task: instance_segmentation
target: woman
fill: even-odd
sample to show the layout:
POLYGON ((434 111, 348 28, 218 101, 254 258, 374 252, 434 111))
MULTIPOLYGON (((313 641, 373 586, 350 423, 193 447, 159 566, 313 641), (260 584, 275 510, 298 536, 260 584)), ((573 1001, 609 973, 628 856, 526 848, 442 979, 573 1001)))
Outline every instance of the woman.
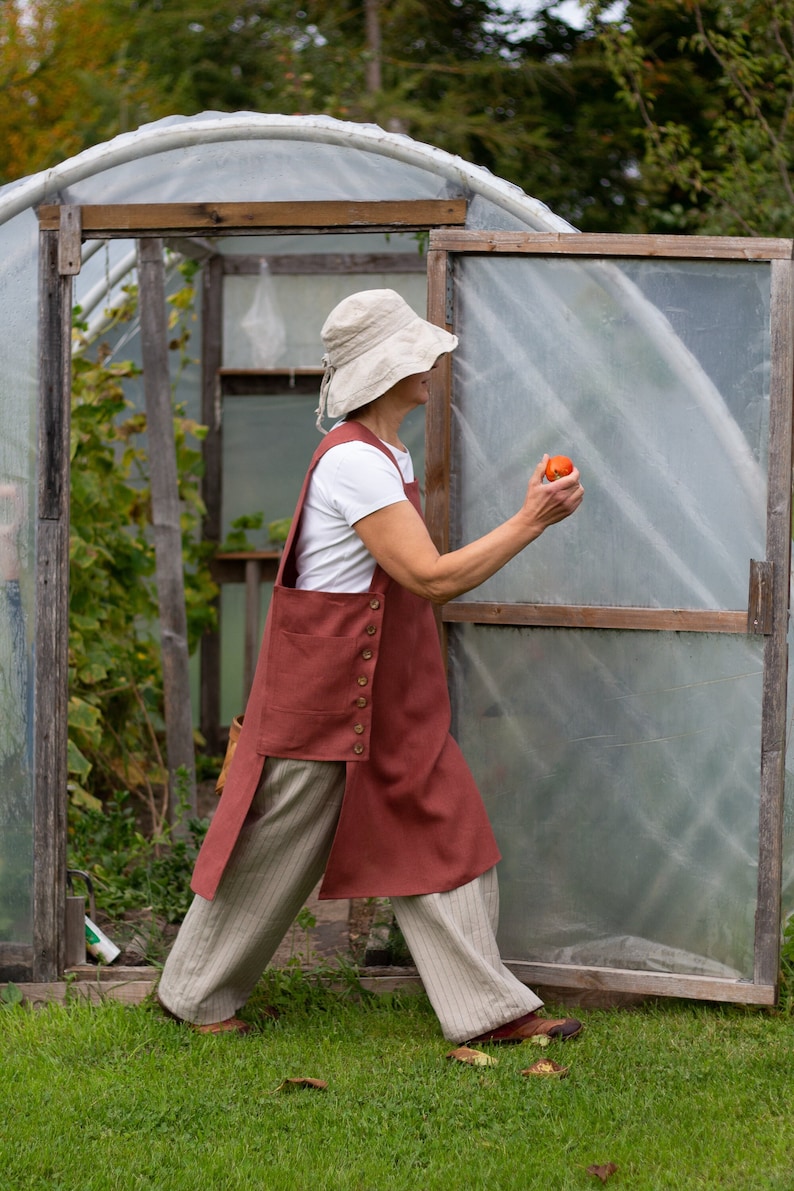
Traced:
POLYGON ((455 349, 458 338, 418 317, 394 290, 373 290, 350 295, 331 312, 321 332, 326 350, 318 416, 340 419, 315 452, 303 486, 277 580, 243 727, 221 800, 196 865, 192 885, 196 895, 164 970, 158 997, 167 1012, 205 1032, 246 1031, 235 1016, 316 883, 324 873, 320 897, 388 896, 445 1036, 451 1041, 516 1042, 539 1033, 566 1039, 582 1029, 576 1019, 547 1019, 537 1014, 541 1001, 502 965, 495 939, 498 899, 495 866, 500 856, 474 779, 449 732, 450 706, 433 608, 479 585, 553 524, 572 514, 583 498, 578 472, 544 485, 545 455, 530 478, 522 509, 492 532, 460 549, 440 555, 424 527, 409 453, 398 436, 405 414, 428 401, 428 376, 440 356, 455 349))

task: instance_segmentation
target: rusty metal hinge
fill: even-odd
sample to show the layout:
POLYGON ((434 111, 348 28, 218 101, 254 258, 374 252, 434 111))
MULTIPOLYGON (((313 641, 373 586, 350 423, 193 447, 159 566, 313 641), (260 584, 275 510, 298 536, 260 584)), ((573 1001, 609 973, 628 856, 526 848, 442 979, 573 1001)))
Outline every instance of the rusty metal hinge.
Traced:
POLYGON ((769 635, 772 630, 773 608, 773 590, 774 564, 769 561, 761 561, 750 559, 750 568, 747 625, 748 634, 769 635))

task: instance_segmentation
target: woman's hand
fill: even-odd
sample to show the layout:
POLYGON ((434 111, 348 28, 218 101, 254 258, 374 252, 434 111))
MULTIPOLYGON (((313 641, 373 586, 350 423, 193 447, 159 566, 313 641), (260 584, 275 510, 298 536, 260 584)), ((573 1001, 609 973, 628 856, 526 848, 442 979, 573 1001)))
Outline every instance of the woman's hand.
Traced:
POLYGON ((528 523, 540 526, 539 534, 549 526, 563 520, 575 512, 581 503, 584 495, 584 490, 580 482, 580 474, 576 466, 569 475, 553 481, 544 483, 545 470, 549 457, 545 454, 530 478, 525 496, 522 512, 528 519, 528 523))

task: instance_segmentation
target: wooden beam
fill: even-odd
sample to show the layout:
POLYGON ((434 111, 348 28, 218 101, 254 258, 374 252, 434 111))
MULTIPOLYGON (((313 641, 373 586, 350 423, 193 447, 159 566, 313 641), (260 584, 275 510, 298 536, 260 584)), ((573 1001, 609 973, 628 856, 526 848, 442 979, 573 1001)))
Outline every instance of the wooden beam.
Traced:
POLYGON ((762 237, 752 238, 705 236, 629 235, 616 234, 503 232, 432 229, 430 233, 430 248, 453 253, 458 252, 487 254, 566 255, 676 258, 699 259, 790 260, 794 255, 794 240, 762 237))
MULTIPOLYGON (((202 444, 204 472, 201 482, 201 494, 206 510, 202 528, 202 538, 217 547, 220 541, 221 527, 221 483, 222 449, 221 394, 218 374, 222 361, 223 287, 223 258, 217 254, 209 260, 202 271, 201 333, 202 339, 201 372, 201 421, 209 428, 202 444)), ((210 753, 220 753, 225 746, 220 729, 221 646, 219 600, 217 600, 218 628, 203 635, 200 647, 200 728, 210 753)))
POLYGON ((311 368, 296 368, 291 370, 220 369, 217 375, 221 396, 241 396, 282 395, 286 393, 297 395, 319 395, 320 384, 323 374, 323 369, 311 368))
POLYGON ((223 255, 224 274, 234 276, 254 275, 260 273, 261 263, 265 261, 272 275, 333 275, 386 273, 403 274, 425 274, 427 266, 427 257, 418 251, 411 253, 326 253, 286 254, 259 256, 223 255))
POLYGON ((65 204, 60 207, 58 258, 58 272, 63 276, 79 274, 81 267, 81 210, 79 206, 65 204))
MULTIPOLYGON (((174 203, 84 205, 81 210, 83 239, 173 235, 214 234, 256 234, 265 231, 293 232, 383 230, 420 230, 443 226, 462 226, 466 220, 467 201, 463 199, 428 200, 347 201, 174 203)), ((40 226, 43 230, 56 230, 60 224, 60 205, 45 204, 38 211, 40 226)))
POLYGON ((552 987, 562 989, 618 992, 651 996, 662 996, 761 1006, 775 1005, 777 988, 772 984, 756 984, 744 980, 626 969, 505 960, 506 966, 523 982, 534 987, 552 987))
POLYGON ((767 557, 772 566, 772 632, 765 642, 764 660, 760 790, 759 803, 758 878, 755 930, 755 982, 772 984, 778 980, 781 939, 781 905, 787 705, 789 594, 791 555, 791 488, 794 424, 791 401, 794 394, 794 271, 790 263, 779 261, 772 265, 771 314, 769 449, 767 484, 767 557))
POLYGON ((33 980, 53 980, 62 970, 65 933, 68 673, 69 479, 72 278, 59 273, 59 236, 57 231, 40 233, 39 298, 38 519, 36 541, 36 633, 33 730, 35 734, 34 779, 33 904, 33 980))
POLYGON ((184 579, 180 506, 168 355, 168 318, 165 297, 165 273, 162 242, 154 239, 138 242, 139 305, 148 448, 165 705, 166 743, 170 798, 170 821, 177 834, 187 834, 187 820, 196 816, 197 804, 184 579), (188 773, 187 787, 180 790, 176 772, 181 769, 188 773))
MULTIPOLYGON (((426 441, 425 462, 425 515, 428 531, 440 553, 449 551, 451 428, 451 398, 452 368, 450 356, 445 354, 431 373, 429 383, 429 400, 426 407, 425 428, 426 441)), ((448 257, 446 253, 433 251, 428 255, 428 287, 427 310, 429 321, 451 332, 452 328, 448 319, 447 284, 448 257)))
POLYGON ((694 610, 536 604, 504 604, 462 601, 447 603, 442 610, 442 617, 445 622, 599 629, 747 634, 747 611, 694 610))
MULTIPOLYGON (((33 878, 34 926, 33 979, 52 979, 61 972, 64 950, 64 923, 66 880, 67 718, 68 696, 68 555, 70 476, 69 472, 72 271, 64 257, 60 219, 57 231, 40 234, 39 289, 38 522, 36 540, 36 630, 34 708, 35 757, 34 766, 34 823, 33 878)), ((74 227, 74 207, 64 221, 67 229, 74 227)))

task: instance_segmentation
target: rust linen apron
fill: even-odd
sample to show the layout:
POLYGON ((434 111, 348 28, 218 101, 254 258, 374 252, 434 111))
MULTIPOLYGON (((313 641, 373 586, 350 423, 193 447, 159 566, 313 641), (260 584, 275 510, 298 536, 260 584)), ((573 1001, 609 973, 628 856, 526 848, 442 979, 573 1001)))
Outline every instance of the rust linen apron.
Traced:
MULTIPOLYGON (((245 720, 223 793, 197 861, 191 888, 206 899, 213 897, 256 792, 266 755, 346 762, 346 785, 341 813, 320 894, 324 898, 417 895, 458 888, 492 867, 501 858, 479 791, 458 746, 449 733, 451 709, 435 619, 430 603, 399 585, 377 566, 369 593, 337 593, 295 589, 294 546, 311 473, 321 457, 340 442, 362 441, 378 447, 398 467, 389 449, 360 423, 348 422, 331 431, 315 452, 300 496, 279 571, 245 720)), ((417 481, 403 487, 421 516, 417 481)))

